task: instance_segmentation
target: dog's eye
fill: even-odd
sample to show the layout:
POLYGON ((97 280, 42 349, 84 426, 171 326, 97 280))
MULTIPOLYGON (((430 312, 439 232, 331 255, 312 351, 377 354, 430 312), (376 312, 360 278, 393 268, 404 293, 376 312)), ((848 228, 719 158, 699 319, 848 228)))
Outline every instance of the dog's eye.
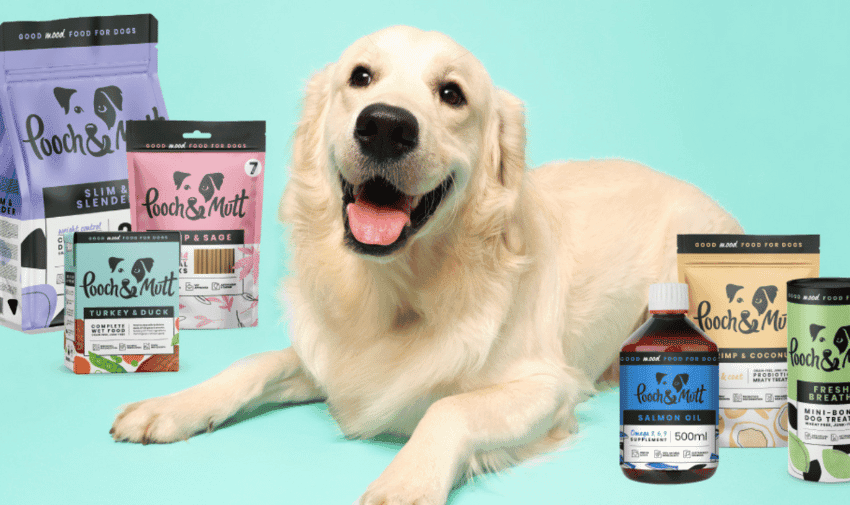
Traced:
POLYGON ((350 86, 355 87, 367 87, 372 81, 372 74, 369 69, 363 66, 357 66, 353 70, 349 79, 350 86))
POLYGON ((75 106, 74 111, 79 114, 83 112, 83 109, 79 106, 75 106))
POLYGON ((466 99, 458 84, 450 82, 440 86, 439 93, 440 100, 449 105, 455 107, 460 107, 466 104, 466 99))

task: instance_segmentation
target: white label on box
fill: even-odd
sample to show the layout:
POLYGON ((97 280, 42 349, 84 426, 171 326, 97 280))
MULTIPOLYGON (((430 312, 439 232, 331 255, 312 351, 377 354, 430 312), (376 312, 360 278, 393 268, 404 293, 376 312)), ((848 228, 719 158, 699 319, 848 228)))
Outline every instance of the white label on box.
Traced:
POLYGON ((85 319, 85 350, 87 355, 91 352, 101 355, 144 354, 173 354, 172 341, 175 327, 173 317, 156 317, 154 318, 97 319, 85 319))

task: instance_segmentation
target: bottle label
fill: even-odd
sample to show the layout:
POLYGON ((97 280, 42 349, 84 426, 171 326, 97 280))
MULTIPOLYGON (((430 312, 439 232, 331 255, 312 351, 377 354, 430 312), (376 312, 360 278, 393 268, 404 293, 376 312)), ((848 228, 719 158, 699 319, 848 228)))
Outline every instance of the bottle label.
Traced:
POLYGON ((718 462, 717 440, 718 398, 718 354, 714 352, 620 352, 620 463, 623 468, 647 470, 691 470, 716 467, 718 462))

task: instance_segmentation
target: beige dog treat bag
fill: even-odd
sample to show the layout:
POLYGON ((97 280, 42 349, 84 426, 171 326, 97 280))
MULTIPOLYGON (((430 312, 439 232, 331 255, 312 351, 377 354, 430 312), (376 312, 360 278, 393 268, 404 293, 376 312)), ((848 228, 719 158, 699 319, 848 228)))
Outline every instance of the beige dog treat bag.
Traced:
POLYGON ((719 447, 783 447, 788 445, 786 294, 786 282, 793 279, 819 276, 819 235, 678 235, 678 280, 689 285, 690 314, 694 321, 719 347, 720 392, 719 397, 720 416, 718 423, 719 447))

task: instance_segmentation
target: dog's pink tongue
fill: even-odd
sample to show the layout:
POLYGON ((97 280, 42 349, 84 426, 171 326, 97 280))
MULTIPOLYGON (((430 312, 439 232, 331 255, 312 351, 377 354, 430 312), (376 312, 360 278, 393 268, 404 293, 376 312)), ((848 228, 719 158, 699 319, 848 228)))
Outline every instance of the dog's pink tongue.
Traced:
POLYGON ((387 206, 378 206, 371 202, 363 200, 358 196, 354 203, 350 203, 347 207, 349 226, 355 238, 362 243, 372 245, 390 245, 398 239, 405 225, 410 222, 410 199, 400 203, 399 208, 387 206))

